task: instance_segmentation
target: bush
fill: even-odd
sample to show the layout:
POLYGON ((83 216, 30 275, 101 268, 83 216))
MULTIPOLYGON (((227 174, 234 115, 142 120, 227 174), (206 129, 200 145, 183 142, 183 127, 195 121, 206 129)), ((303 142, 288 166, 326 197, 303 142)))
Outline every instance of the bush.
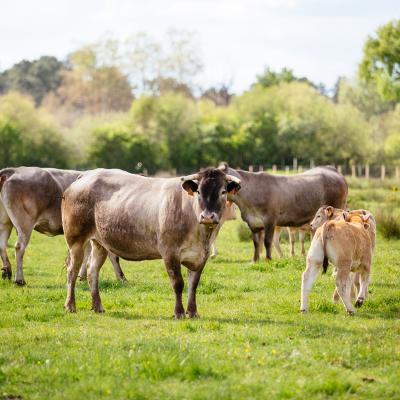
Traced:
POLYGON ((390 210, 379 210, 377 214, 377 229, 382 235, 385 239, 400 239, 400 217, 399 213, 394 210, 388 209, 390 210))
POLYGON ((237 228, 238 236, 239 240, 243 242, 252 240, 252 233, 247 224, 243 223, 240 223, 237 228))

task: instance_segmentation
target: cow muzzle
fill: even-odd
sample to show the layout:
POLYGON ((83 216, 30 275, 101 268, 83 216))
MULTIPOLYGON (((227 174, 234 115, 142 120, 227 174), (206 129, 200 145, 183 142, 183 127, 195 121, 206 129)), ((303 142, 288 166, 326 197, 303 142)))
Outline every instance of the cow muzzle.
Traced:
POLYGON ((219 223, 219 219, 218 215, 214 212, 202 212, 200 215, 200 224, 208 225, 213 226, 211 225, 216 225, 219 223))

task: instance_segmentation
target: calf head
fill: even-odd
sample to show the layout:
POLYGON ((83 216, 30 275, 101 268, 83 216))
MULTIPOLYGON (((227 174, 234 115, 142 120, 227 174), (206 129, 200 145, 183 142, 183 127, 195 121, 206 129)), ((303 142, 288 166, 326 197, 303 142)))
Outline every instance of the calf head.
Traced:
POLYGON ((310 225, 312 230, 314 231, 321 226, 326 222, 330 220, 338 220, 345 219, 345 212, 344 210, 335 208, 331 206, 327 206, 325 205, 321 207, 320 207, 315 215, 314 219, 311 221, 310 225))
POLYGON ((235 194, 240 188, 240 179, 234 176, 229 175, 216 168, 210 168, 193 175, 181 177, 183 189, 191 196, 196 196, 200 208, 199 223, 212 226, 217 225, 220 221, 225 210, 228 193, 235 194))

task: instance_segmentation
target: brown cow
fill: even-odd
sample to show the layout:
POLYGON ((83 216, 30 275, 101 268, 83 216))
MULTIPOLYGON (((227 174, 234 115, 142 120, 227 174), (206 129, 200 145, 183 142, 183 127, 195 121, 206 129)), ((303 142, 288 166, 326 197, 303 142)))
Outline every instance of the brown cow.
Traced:
POLYGON ((274 230, 276 226, 290 226, 299 227, 311 221, 319 207, 325 204, 344 209, 348 192, 348 188, 345 178, 332 167, 317 167, 300 174, 290 175, 276 175, 263 172, 254 173, 230 168, 225 163, 218 167, 223 171, 240 179, 243 184, 243 190, 235 194, 229 195, 228 199, 237 204, 241 212, 242 219, 247 223, 253 233, 254 251, 253 262, 258 261, 262 244, 261 238, 264 232, 264 242, 267 258, 271 260, 271 247, 273 239, 274 230))
MULTIPOLYGON (((11 279, 12 271, 10 262, 7 253, 7 243, 13 227, 15 227, 18 237, 15 247, 17 267, 15 281, 19 285, 25 285, 23 273, 23 256, 30 239, 33 229, 49 236, 54 236, 63 233, 61 215, 61 200, 64 190, 83 173, 78 171, 48 168, 28 167, 19 167, 0 170, 0 254, 3 262, 2 277, 11 279)), ((115 272, 120 279, 125 279, 121 269, 117 268, 115 272)), ((85 263, 90 252, 90 247, 86 252, 85 263)))
POLYGON ((107 250, 120 257, 133 261, 156 259, 163 259, 175 294, 175 307, 174 314, 177 319, 186 316, 182 301, 182 293, 184 284, 181 272, 181 263, 188 268, 189 295, 187 312, 190 317, 197 317, 196 290, 203 269, 209 255, 210 245, 215 238, 216 230, 226 206, 227 194, 240 190, 240 180, 214 168, 183 178, 152 178, 135 175, 119 170, 97 170, 89 172, 76 181, 65 191, 62 206, 63 227, 70 254, 70 262, 68 268, 68 278, 67 295, 65 306, 70 312, 76 312, 75 297, 75 285, 79 268, 83 258, 86 244, 92 241, 92 251, 88 277, 92 295, 92 309, 96 312, 105 312, 99 295, 98 280, 99 271, 107 255, 107 250))

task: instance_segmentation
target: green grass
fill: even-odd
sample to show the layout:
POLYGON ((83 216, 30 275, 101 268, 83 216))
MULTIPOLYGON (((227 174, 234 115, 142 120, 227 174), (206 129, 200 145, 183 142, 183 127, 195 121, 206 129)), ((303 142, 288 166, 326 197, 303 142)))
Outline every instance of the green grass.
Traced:
MULTIPOLYGON (((28 286, 21 288, 8 281, 0 281, 0 400, 20 396, 24 399, 160 399, 309 399, 367 399, 400 398, 400 292, 399 288, 400 241, 378 238, 369 298, 353 318, 346 314, 343 305, 330 302, 335 280, 330 274, 318 277, 310 296, 310 312, 306 315, 300 315, 300 278, 306 262, 302 257, 278 259, 251 264, 252 242, 239 242, 237 235, 237 221, 225 223, 218 240, 219 252, 217 259, 208 261, 198 291, 199 320, 172 320, 174 298, 162 261, 134 263, 123 262, 123 268, 129 280, 128 284, 116 283, 110 263, 105 264, 101 273, 101 294, 106 313, 99 316, 90 311, 90 294, 86 283, 79 283, 77 291, 77 315, 64 312, 66 272, 62 265, 66 251, 63 237, 49 238, 35 233, 26 254, 25 276, 28 286)), ((283 248, 288 255, 288 246, 284 243, 283 248)))

